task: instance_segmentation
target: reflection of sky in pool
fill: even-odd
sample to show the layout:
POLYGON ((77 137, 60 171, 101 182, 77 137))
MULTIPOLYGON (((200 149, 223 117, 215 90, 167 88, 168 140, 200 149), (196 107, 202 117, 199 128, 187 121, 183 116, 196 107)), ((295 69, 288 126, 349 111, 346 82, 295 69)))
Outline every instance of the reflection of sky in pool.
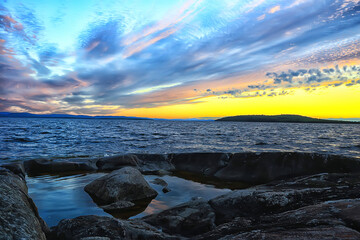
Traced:
MULTIPOLYGON (((60 176, 46 175, 34 177, 28 177, 27 182, 30 195, 37 206, 41 217, 46 221, 49 226, 55 226, 61 219, 68 218, 72 218, 83 215, 93 215, 110 216, 110 214, 106 213, 93 202, 91 198, 83 189, 84 186, 93 180, 106 174, 103 173, 92 173, 90 174, 80 174, 68 176, 60 176)), ((173 176, 162 176, 148 175, 144 176, 149 183, 159 194, 149 205, 143 212, 131 218, 135 218, 158 212, 190 200, 194 197, 202 197, 206 200, 228 192, 231 190, 225 189, 218 189, 211 185, 203 184, 173 176), (156 178, 163 178, 167 183, 171 191, 167 193, 162 193, 162 186, 156 185, 150 182, 156 178)))

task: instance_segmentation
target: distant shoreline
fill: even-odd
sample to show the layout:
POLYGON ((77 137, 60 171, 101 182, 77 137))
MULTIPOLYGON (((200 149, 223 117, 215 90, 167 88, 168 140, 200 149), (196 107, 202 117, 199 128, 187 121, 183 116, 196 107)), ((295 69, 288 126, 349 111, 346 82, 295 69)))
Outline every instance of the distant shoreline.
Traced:
POLYGON ((360 122, 352 121, 330 120, 307 117, 299 115, 287 115, 283 114, 285 115, 243 115, 227 117, 221 118, 214 121, 218 121, 240 122, 258 122, 279 123, 314 123, 347 124, 360 124, 360 122))

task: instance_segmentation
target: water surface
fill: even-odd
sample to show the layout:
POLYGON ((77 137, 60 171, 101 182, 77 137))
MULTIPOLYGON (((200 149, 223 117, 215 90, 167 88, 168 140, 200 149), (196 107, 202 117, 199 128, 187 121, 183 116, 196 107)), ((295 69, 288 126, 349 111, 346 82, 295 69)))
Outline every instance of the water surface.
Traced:
MULTIPOLYGON (((95 204, 89 195, 83 190, 84 186, 93 180, 104 175, 106 173, 90 173, 86 174, 77 174, 68 176, 48 175, 33 177, 27 177, 27 182, 29 190, 29 194, 34 201, 38 208, 40 215, 49 226, 55 226, 62 219, 73 218, 84 215, 88 215, 111 216, 95 204)), ((198 183, 190 180, 186 180, 175 176, 167 176, 144 175, 145 179, 149 182, 150 186, 158 192, 158 196, 148 205, 144 211, 130 218, 137 218, 152 214, 189 201, 194 197, 201 197, 208 200, 215 197, 226 193, 230 191, 229 189, 219 188, 209 184, 198 183), (167 182, 171 191, 167 193, 162 193, 162 187, 151 182, 154 178, 161 178, 167 182)))
POLYGON ((95 157, 112 155, 122 153, 157 153, 200 152, 238 152, 251 151, 255 152, 270 151, 292 151, 325 153, 359 157, 360 149, 360 125, 291 123, 259 123, 231 122, 167 121, 133 120, 79 119, 45 119, 23 118, 0 118, 0 161, 4 162, 40 158, 53 158, 95 157))

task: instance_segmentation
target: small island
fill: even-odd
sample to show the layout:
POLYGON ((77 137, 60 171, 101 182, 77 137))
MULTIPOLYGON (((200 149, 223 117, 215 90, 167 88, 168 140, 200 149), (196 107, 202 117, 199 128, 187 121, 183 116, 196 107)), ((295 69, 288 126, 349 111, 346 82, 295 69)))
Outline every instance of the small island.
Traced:
POLYGON ((295 123, 330 123, 351 124, 355 124, 360 122, 349 121, 333 120, 320 119, 314 118, 298 115, 283 114, 281 115, 243 115, 226 117, 215 120, 216 121, 223 121, 244 122, 274 122, 295 123))

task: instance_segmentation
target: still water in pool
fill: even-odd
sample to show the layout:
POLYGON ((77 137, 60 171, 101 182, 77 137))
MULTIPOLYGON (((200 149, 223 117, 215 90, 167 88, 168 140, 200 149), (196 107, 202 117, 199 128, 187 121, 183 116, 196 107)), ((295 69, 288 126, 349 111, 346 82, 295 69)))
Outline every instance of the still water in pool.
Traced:
MULTIPOLYGON (((83 189, 85 185, 107 173, 89 173, 87 174, 80 174, 64 176, 54 175, 45 175, 34 177, 28 177, 27 182, 29 190, 29 195, 31 196, 38 208, 40 216, 44 219, 49 226, 55 226, 61 219, 74 218, 83 215, 90 215, 111 216, 95 204, 91 198, 83 189)), ((201 197, 205 199, 210 199, 228 192, 232 190, 224 188, 218 188, 213 185, 200 183, 174 176, 164 175, 166 176, 145 175, 144 177, 154 189, 158 192, 158 197, 154 198, 144 211, 133 216, 130 218, 137 218, 156 213, 174 206, 188 201, 195 197, 201 197), (160 178, 166 181, 171 191, 167 193, 162 193, 162 187, 151 182, 156 178, 160 178)))

